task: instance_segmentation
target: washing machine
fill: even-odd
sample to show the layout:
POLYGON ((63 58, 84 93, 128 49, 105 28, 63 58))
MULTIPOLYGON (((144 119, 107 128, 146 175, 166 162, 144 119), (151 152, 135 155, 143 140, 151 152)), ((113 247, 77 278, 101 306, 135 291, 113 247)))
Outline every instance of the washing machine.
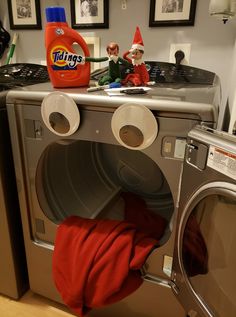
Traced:
POLYGON ((236 278, 233 272, 235 265, 235 252, 236 232, 235 228, 236 218, 236 137, 226 133, 217 131, 208 128, 196 127, 189 132, 187 141, 182 180, 179 209, 177 224, 177 229, 172 276, 174 284, 173 290, 185 308, 189 316, 202 316, 233 317, 236 313, 236 295, 235 286, 236 278))
MULTIPOLYGON (((156 85, 142 95, 132 95, 121 92, 111 95, 106 91, 87 92, 86 88, 79 88, 59 90, 53 89, 50 83, 35 85, 9 91, 7 98, 7 106, 18 186, 30 284, 30 288, 35 292, 56 301, 62 301, 52 280, 52 257, 57 226, 66 218, 73 215, 89 218, 123 219, 124 203, 121 193, 125 191, 142 197, 151 211, 164 217, 169 224, 159 242, 160 246, 151 253, 142 269, 143 283, 139 289, 121 301, 103 308, 92 310, 89 316, 144 316, 153 317, 159 314, 166 317, 177 316, 211 316, 206 309, 198 310, 202 298, 185 272, 182 263, 180 240, 186 225, 183 215, 189 215, 188 203, 194 194, 190 190, 200 190, 192 185, 198 182, 194 175, 199 173, 199 188, 201 184, 200 175, 204 175, 202 183, 215 174, 215 182, 224 185, 224 171, 214 169, 208 162, 210 138, 196 140, 191 137, 187 142, 188 134, 196 126, 211 128, 216 127, 220 100, 220 85, 218 77, 214 76, 211 83, 203 84, 164 84, 156 85), (182 177, 186 162, 191 168, 187 187, 182 177), (182 306, 186 292, 190 293, 189 306, 182 306), (185 154, 186 143, 190 153, 185 154)), ((228 175, 228 184, 232 183, 233 193, 230 201, 235 204, 235 179, 228 175)), ((228 156, 235 152, 235 145, 224 151, 228 156)), ((205 270, 192 272, 196 275, 206 276, 206 267, 205 270)), ((214 154, 221 146, 216 142, 211 150, 214 154)), ((201 134, 214 136, 214 132, 205 131, 201 134)), ((236 159, 232 156, 232 167, 236 159)), ((218 198, 217 189, 213 197, 218 198)), ((199 235, 204 239, 200 231, 199 235)))

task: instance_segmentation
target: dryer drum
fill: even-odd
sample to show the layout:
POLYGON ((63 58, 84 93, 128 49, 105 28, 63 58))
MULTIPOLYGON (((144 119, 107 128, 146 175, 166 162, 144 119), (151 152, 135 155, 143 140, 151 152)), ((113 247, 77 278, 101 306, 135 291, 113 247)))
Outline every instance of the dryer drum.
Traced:
POLYGON ((169 221, 174 211, 172 195, 168 184, 163 174, 158 166, 155 162, 142 152, 129 150, 121 146, 80 140, 67 143, 54 143, 48 146, 42 155, 37 166, 36 181, 36 190, 40 206, 42 210, 49 219, 55 223, 59 223, 67 217, 72 215, 76 215, 87 218, 94 218, 98 217, 114 219, 123 219, 124 203, 120 202, 117 208, 117 199, 119 202, 121 192, 131 192, 142 197, 146 202, 150 210, 161 215, 169 221))

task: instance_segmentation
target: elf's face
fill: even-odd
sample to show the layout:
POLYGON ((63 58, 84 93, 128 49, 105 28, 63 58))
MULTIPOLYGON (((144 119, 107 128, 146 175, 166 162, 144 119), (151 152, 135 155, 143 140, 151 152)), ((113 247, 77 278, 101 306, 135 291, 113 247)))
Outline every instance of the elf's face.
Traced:
POLYGON ((109 48, 108 51, 108 55, 111 56, 118 56, 118 54, 119 52, 117 47, 113 48, 109 48))
POLYGON ((132 59, 137 60, 141 59, 143 55, 143 52, 137 49, 133 50, 131 53, 132 59))

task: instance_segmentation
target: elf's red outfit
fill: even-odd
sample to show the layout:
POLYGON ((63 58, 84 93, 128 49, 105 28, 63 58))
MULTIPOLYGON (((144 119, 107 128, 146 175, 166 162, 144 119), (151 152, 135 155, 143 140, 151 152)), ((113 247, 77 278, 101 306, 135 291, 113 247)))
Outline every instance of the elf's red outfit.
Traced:
POLYGON ((131 84, 135 86, 138 86, 147 85, 147 84, 149 80, 149 74, 146 67, 145 63, 142 61, 142 57, 144 50, 144 46, 140 31, 138 27, 136 27, 136 31, 134 37, 133 43, 131 49, 123 54, 123 58, 127 60, 128 62, 133 64, 134 68, 134 73, 130 74, 128 74, 124 80, 123 79, 122 84, 131 84), (131 59, 127 56, 131 53, 132 55, 132 59, 131 59))
POLYGON ((128 50, 125 54, 124 52, 123 58, 133 64, 134 69, 134 73, 128 74, 124 80, 121 82, 124 84, 131 83, 135 86, 139 86, 146 85, 149 81, 149 75, 146 66, 144 62, 142 62, 139 64, 137 64, 129 58, 126 56, 131 53, 128 50))

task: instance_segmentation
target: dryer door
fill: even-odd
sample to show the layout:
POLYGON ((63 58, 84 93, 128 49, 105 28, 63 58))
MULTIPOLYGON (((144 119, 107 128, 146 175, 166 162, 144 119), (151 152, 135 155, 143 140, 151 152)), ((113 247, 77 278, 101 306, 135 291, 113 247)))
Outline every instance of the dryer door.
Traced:
POLYGON ((178 222, 172 276, 172 288, 187 312, 189 317, 205 316, 218 317, 236 317, 236 277, 235 273, 236 261, 235 249, 236 239, 236 138, 227 134, 199 127, 190 132, 187 144, 179 207, 178 222))

